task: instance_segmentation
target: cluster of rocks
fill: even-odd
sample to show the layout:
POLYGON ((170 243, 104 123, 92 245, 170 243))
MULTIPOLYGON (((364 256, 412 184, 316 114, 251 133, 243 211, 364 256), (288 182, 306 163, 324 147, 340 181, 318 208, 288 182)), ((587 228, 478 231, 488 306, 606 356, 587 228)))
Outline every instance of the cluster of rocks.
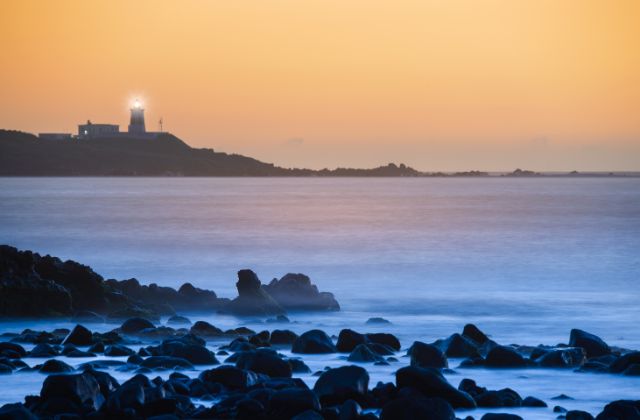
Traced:
POLYGON ((122 280, 105 280, 89 267, 73 261, 64 261, 48 255, 43 256, 30 251, 21 251, 6 245, 0 245, 0 317, 65 316, 72 316, 79 321, 101 321, 105 318, 122 319, 137 316, 158 320, 161 315, 174 315, 176 311, 205 312, 224 312, 236 315, 283 315, 289 310, 312 310, 317 311, 340 310, 339 305, 331 293, 318 291, 307 276, 300 274, 287 274, 279 280, 274 279, 269 285, 262 285, 256 274, 249 270, 239 270, 237 287, 239 296, 232 300, 220 298, 212 291, 198 288, 187 282, 177 290, 155 284, 141 285, 136 279, 122 280))
MULTIPOLYGON (((577 358, 583 357, 580 372, 589 364, 607 366, 606 372, 632 374, 638 370, 640 353, 614 350, 598 337, 581 330, 571 330, 569 345, 528 348, 498 345, 474 325, 466 325, 462 332, 430 344, 416 341, 400 356, 401 343, 394 335, 386 333, 361 333, 348 329, 341 330, 335 341, 322 330, 311 330, 299 335, 290 330, 254 331, 243 327, 225 331, 203 321, 178 329, 155 325, 147 319, 131 318, 113 331, 98 334, 79 324, 71 330, 58 329, 51 332, 25 331, 0 344, 0 373, 37 371, 48 375, 38 396, 28 396, 23 403, 5 405, 0 410, 0 418, 151 418, 162 419, 185 418, 295 419, 456 419, 454 410, 478 408, 547 407, 547 402, 533 396, 522 396, 510 388, 491 390, 466 377, 455 387, 443 374, 449 372, 449 358, 467 357, 459 367, 478 366, 497 368, 540 367, 577 367, 577 358), (370 388, 368 371, 362 366, 350 365, 314 372, 317 380, 311 389, 294 374, 311 374, 310 368, 296 355, 345 353, 349 362, 382 364, 399 363, 403 357, 410 361, 395 372, 395 382, 379 383, 370 388), (121 359, 100 358, 75 367, 53 358, 60 355, 71 357, 93 357, 99 355, 121 359), (206 346, 206 339, 230 337, 232 341, 218 347, 215 353, 206 346), (121 385, 105 369, 131 372, 132 377, 121 385), (136 352, 127 345, 150 339, 158 344, 141 346, 136 352), (30 367, 22 359, 26 357, 50 359, 30 367), (172 370, 168 379, 152 378, 154 372, 172 370), (197 366, 208 367, 195 377, 186 375, 197 366), (288 347, 294 355, 290 357, 278 352, 288 347), (29 352, 20 342, 36 344, 29 352)), ((609 403, 595 419, 640 419, 640 401, 620 401, 609 403)), ((593 419, 591 414, 555 406, 553 411, 570 420, 593 419)), ((520 419, 516 414, 485 414, 482 419, 520 419)))

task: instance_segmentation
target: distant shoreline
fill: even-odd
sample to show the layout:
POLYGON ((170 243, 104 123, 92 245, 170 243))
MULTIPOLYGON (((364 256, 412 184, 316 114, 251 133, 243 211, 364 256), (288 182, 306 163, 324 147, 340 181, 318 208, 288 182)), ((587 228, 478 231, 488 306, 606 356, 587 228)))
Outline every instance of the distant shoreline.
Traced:
POLYGON ((30 133, 0 129, 0 177, 213 177, 330 178, 397 178, 401 177, 420 178, 562 178, 617 178, 640 177, 640 171, 554 171, 540 172, 518 168, 511 172, 481 171, 476 170, 462 171, 420 171, 401 163, 393 163, 373 168, 346 168, 340 167, 333 169, 284 168, 246 156, 217 152, 212 149, 201 149, 193 148, 177 137, 169 133, 163 133, 152 139, 140 139, 117 137, 108 138, 56 140, 41 139, 30 133))

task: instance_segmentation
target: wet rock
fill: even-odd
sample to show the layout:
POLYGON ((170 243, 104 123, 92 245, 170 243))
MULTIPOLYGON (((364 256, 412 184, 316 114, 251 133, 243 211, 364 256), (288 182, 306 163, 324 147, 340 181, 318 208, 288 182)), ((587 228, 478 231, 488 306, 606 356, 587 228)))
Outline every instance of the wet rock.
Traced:
POLYGON ((318 396, 323 405, 340 404, 349 399, 353 399, 357 401, 361 401, 368 391, 369 377, 367 372, 363 367, 353 366, 344 366, 324 371, 317 380, 313 388, 314 391, 318 396))
POLYGON ((523 418, 519 416, 514 414, 504 413, 487 413, 481 417, 481 420, 523 420, 523 418))
POLYGON ((207 322, 203 321, 198 321, 194 323, 190 330, 190 333, 195 335, 209 337, 215 337, 220 336, 224 334, 222 330, 214 326, 207 322))
POLYGON ((572 400, 575 399, 565 394, 559 394, 559 395, 552 397, 551 400, 572 400))
POLYGON ((61 344, 73 344, 79 346, 90 346, 93 342, 92 332, 85 327, 81 325, 76 325, 73 329, 65 338, 61 344))
POLYGON ((248 338, 249 342, 257 347, 270 347, 270 332, 265 330, 253 335, 248 338))
POLYGON ((475 397, 474 398, 479 408, 480 407, 518 407, 522 406, 522 399, 518 393, 508 387, 504 389, 495 391, 487 391, 475 397))
POLYGON ((234 366, 223 365, 213 369, 206 370, 200 373, 199 378, 206 383, 219 383, 229 389, 236 390, 243 390, 254 385, 258 382, 259 376, 253 372, 241 369, 234 366))
POLYGON ((384 356, 391 356, 395 355, 395 350, 386 345, 377 343, 372 343, 368 342, 367 345, 373 352, 379 355, 384 356))
POLYGON ((584 349, 580 347, 569 347, 565 348, 560 348, 549 351, 537 359, 537 363, 543 367, 557 367, 561 368, 578 367, 584 363, 586 359, 586 355, 584 349))
POLYGON ((369 333, 365 335, 367 339, 370 343, 374 343, 386 345, 396 351, 399 351, 401 347, 400 342, 393 334, 387 333, 369 333))
POLYGON ((480 329, 473 324, 466 324, 463 329, 462 335, 467 338, 472 340, 480 345, 482 345, 489 341, 489 339, 487 335, 483 333, 480 329))
POLYGON ((635 363, 630 365, 623 371, 623 375, 628 376, 640 376, 640 365, 639 363, 635 363))
POLYGON ((342 329, 339 334, 337 339, 336 347, 339 352, 351 352, 360 344, 362 344, 368 341, 364 335, 356 332, 350 329, 342 329))
POLYGON ((196 336, 191 335, 187 335, 182 337, 165 340, 159 346, 150 348, 152 353, 156 355, 180 358, 184 359, 195 365, 214 365, 219 363, 213 352, 208 349, 203 345, 203 341, 196 336))
POLYGON ((99 410, 102 406, 105 400, 100 390, 100 386, 94 377, 89 373, 85 372, 81 374, 76 374, 50 375, 44 381, 40 394, 41 400, 46 401, 52 399, 57 399, 66 400, 79 407, 90 407, 94 410, 99 410))
POLYGON ((426 368, 426 367, 437 368, 444 368, 448 367, 448 362, 446 357, 440 349, 433 345, 417 341, 415 341, 408 351, 411 361, 411 366, 421 367, 426 368))
POLYGON ((624 400, 617 400, 606 405, 601 413, 596 416, 596 420, 640 420, 640 401, 624 400))
POLYGON ((466 337, 456 333, 445 339, 438 340, 432 344, 439 349, 448 357, 462 358, 473 357, 478 357, 479 355, 477 344, 473 341, 466 337))
POLYGON ((149 328, 155 328, 154 324, 150 321, 146 319, 137 317, 127 319, 121 326, 120 329, 123 333, 128 334, 134 334, 138 333, 143 330, 149 328))
POLYGON ((142 384, 135 380, 135 377, 124 383, 109 396, 107 403, 107 407, 112 416, 117 417, 123 416, 125 410, 129 409, 136 412, 141 410, 145 402, 145 391, 142 384))
POLYGON ((135 354, 135 351, 125 346, 121 345, 110 345, 112 346, 107 346, 104 351, 104 355, 107 356, 114 357, 125 356, 129 356, 135 354))
POLYGON ((362 413, 362 409, 360 405, 356 401, 352 400, 347 400, 340 406, 339 411, 339 420, 359 420, 362 413))
POLYGON ((21 358, 26 356, 27 354, 26 350, 20 345, 15 343, 9 342, 0 342, 0 356, 11 358, 21 358), (9 355, 6 354, 10 351, 9 355))
POLYGON ((191 325, 191 321, 186 317, 177 315, 173 315, 167 320, 167 324, 178 325, 191 325))
POLYGON ((474 380, 468 378, 464 378, 460 383, 458 387, 459 390, 465 392, 475 399, 478 396, 486 392, 487 392, 487 388, 478 386, 474 380))
POLYGON ((240 315, 272 315, 285 314, 285 309, 261 287, 261 283, 256 274, 250 270, 246 269, 238 271, 238 281, 236 284, 238 291, 238 297, 229 302, 226 306, 226 310, 233 314, 240 315))
POLYGON ((305 332, 294 341, 292 347, 292 353, 308 354, 312 354, 335 353, 337 350, 330 337, 324 332, 316 329, 305 332))
POLYGON ((640 351, 635 351, 622 355, 611 364, 609 370, 613 373, 621 373, 623 372, 632 365, 640 363, 640 351))
POLYGON ((489 367, 500 368, 514 368, 525 367, 527 363, 523 356, 518 353, 515 349, 505 346, 497 346, 492 349, 488 353, 484 364, 489 367))
POLYGON ((380 317, 371 317, 373 318, 369 318, 365 323, 365 324, 370 325, 384 325, 391 324, 391 322, 384 318, 380 317))
POLYGON ((104 343, 100 342, 99 342, 89 347, 88 351, 94 353, 103 353, 105 349, 105 347, 104 343))
POLYGON ((552 411, 555 413, 566 413, 567 411, 568 410, 563 407, 559 406, 554 406, 552 411))
POLYGON ((273 345, 290 345, 294 342, 298 335, 292 331, 288 330, 272 330, 270 338, 270 343, 273 345))
POLYGON ((314 392, 308 389, 296 388, 285 388, 275 392, 272 396, 269 402, 269 414, 271 418, 278 419, 289 419, 308 410, 320 411, 321 407, 318 398, 314 392))
POLYGON ((527 396, 527 397, 523 399, 522 404, 523 407, 547 407, 547 404, 543 401, 537 398, 531 396, 527 396))
POLYGON ((38 417, 29 411, 24 405, 19 403, 13 404, 7 404, 1 407, 0 408, 0 419, 7 420, 38 420, 38 417))
POLYGON ((249 351, 240 353, 236 361, 236 367, 267 375, 270 377, 291 377, 292 373, 291 364, 287 361, 282 359, 275 351, 268 349, 256 349, 258 350, 249 351))
POLYGON ((351 362, 369 363, 380 362, 386 362, 383 357, 379 355, 375 352, 366 344, 358 344, 354 349, 349 355, 347 360, 351 362))
POLYGON ((309 367, 305 364, 303 360, 296 358, 288 358, 287 361, 291 367, 292 374, 293 373, 310 373, 311 371, 309 367))
POLYGON ((398 388, 409 387, 414 388, 426 397, 437 397, 445 399, 453 408, 475 408, 476 404, 473 398, 468 394, 453 387, 437 369, 431 368, 423 368, 412 366, 399 369, 396 373, 396 385, 398 388))
POLYGON ((59 355, 59 351, 54 347, 48 344, 41 343, 35 346, 29 353, 29 357, 38 358, 48 358, 53 357, 59 355))
POLYGON ((571 329, 570 335, 569 346, 574 347, 580 347, 584 349, 588 358, 596 357, 606 355, 611 353, 611 350, 607 343, 605 342, 599 337, 595 335, 579 329, 571 329))
POLYGON ((569 410, 565 415, 565 419, 568 420, 594 420, 594 417, 589 413, 584 411, 578 410, 569 410))
POLYGON ((37 370, 41 373, 65 373, 74 371, 73 367, 62 361, 53 359, 47 361, 37 370))
POLYGON ((185 359, 181 358, 166 356, 151 356, 144 360, 140 365, 141 367, 151 369, 187 369, 191 370, 195 368, 190 362, 185 359))

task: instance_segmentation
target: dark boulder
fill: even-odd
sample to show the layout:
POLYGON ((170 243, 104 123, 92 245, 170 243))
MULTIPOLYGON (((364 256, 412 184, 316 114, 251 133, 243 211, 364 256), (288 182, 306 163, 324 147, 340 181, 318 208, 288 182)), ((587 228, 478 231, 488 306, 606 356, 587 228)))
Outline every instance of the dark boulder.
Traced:
POLYGON ((29 357, 36 358, 48 358, 53 357, 59 355, 59 351, 54 347, 48 344, 42 343, 36 345, 29 353, 29 357))
POLYGON ((229 389, 236 390, 243 390, 256 384, 259 380, 259 376, 253 372, 237 368, 237 367, 227 365, 223 365, 212 369, 206 370, 200 373, 199 378, 206 383, 218 383, 229 389))
POLYGON ((62 361, 55 359, 49 359, 37 370, 41 373, 49 373, 47 374, 56 373, 66 373, 74 371, 73 367, 62 361))
POLYGON ((400 342, 397 337, 392 334, 388 333, 369 333, 365 335, 368 341, 372 343, 382 344, 387 346, 391 348, 396 351, 399 351, 401 347, 400 342))
POLYGON ((0 420, 38 420, 38 417, 31 413, 23 404, 17 403, 12 404, 6 404, 0 407, 0 420))
POLYGON ((468 378, 464 378, 460 383, 458 387, 459 390, 465 392, 471 396, 475 399, 478 396, 486 392, 487 392, 487 388, 478 386, 474 380, 468 378))
POLYGON ((518 407, 522 406, 522 399, 518 393, 508 387, 504 389, 495 391, 487 391, 475 397, 474 398, 479 408, 480 407, 518 407))
POLYGON ((496 346, 489 351, 484 364, 489 367, 500 368, 514 368, 525 367, 527 363, 523 356, 518 353, 515 349, 505 346, 496 346))
POLYGON ((143 385, 139 382, 134 380, 130 380, 124 383, 109 396, 107 403, 107 408, 112 416, 119 417, 123 415, 125 410, 130 409, 135 412, 141 410, 145 402, 145 391, 143 385))
POLYGON ((166 356, 151 356, 144 360, 139 366, 150 369, 187 369, 191 370, 195 368, 190 362, 185 359, 181 358, 166 356))
POLYGON ((380 362, 384 362, 386 360, 384 358, 375 352, 366 344, 359 344, 354 349, 349 355, 347 360, 351 362, 370 363, 380 362))
POLYGON ((460 358, 475 357, 479 357, 478 346, 474 341, 462 335, 456 333, 445 339, 438 340, 432 344, 439 349, 448 357, 460 358))
POLYGON ((295 358, 288 358, 287 361, 291 367, 292 374, 293 373, 310 373, 311 371, 309 367, 305 364, 303 360, 295 358))
POLYGON ((350 329, 342 329, 339 334, 337 342, 336 347, 339 352, 344 352, 346 353, 351 352, 360 344, 367 342, 365 335, 356 332, 350 329))
POLYGON ((62 342, 63 345, 67 344, 71 344, 79 346, 89 346, 93 344, 93 339, 91 331, 85 327, 81 325, 76 325, 73 329, 65 338, 62 342))
POLYGON ((487 413, 481 417, 481 420, 523 420, 523 418, 519 416, 514 414, 504 413, 487 413))
POLYGON ((244 369, 267 375, 270 377, 291 377, 292 373, 291 364, 287 361, 282 359, 275 351, 268 349, 259 349, 251 351, 243 352, 239 353, 236 362, 236 366, 241 369, 244 369))
POLYGON ((102 406, 105 400, 100 390, 100 386, 94 377, 89 373, 85 372, 81 374, 62 374, 50 375, 44 380, 40 395, 41 399, 45 401, 49 399, 60 399, 67 400, 78 406, 88 406, 95 410, 99 410, 102 406))
POLYGON ((288 330, 272 330, 270 338, 270 343, 273 345, 291 345, 295 340, 299 336, 295 332, 288 330))
POLYGON ((596 420, 640 420, 640 401, 624 400, 617 400, 606 405, 601 413, 596 416, 596 420))
POLYGON ((525 407, 547 407, 547 405, 544 401, 532 396, 528 396, 522 400, 522 406, 525 407))
POLYGON ((198 321, 193 324, 190 330, 190 333, 195 335, 209 337, 215 337, 220 336, 224 334, 222 330, 214 326, 207 322, 203 321, 198 321))
POLYGON ((115 344, 117 345, 111 345, 106 347, 104 351, 104 355, 107 356, 114 357, 125 356, 129 356, 135 354, 135 351, 125 346, 115 344))
POLYGON ((484 333, 476 326, 473 324, 466 324, 463 329, 462 335, 467 338, 472 340, 480 345, 486 344, 489 340, 488 336, 484 333))
POLYGON ((426 397, 437 397, 445 399, 453 408, 475 408, 476 404, 473 398, 468 394, 453 387, 437 369, 431 368, 423 368, 412 366, 399 369, 396 373, 396 386, 399 388, 409 387, 414 388, 426 397))
POLYGON ((19 356, 17 357, 9 357, 12 358, 21 358, 26 356, 27 354, 26 350, 20 345, 16 343, 8 342, 0 342, 0 355, 3 355, 3 352, 8 351, 12 352, 12 354, 19 356))
POLYGON ((220 364, 212 351, 208 349, 202 344, 202 340, 195 336, 191 335, 187 335, 182 337, 164 340, 160 346, 150 348, 152 353, 158 355, 175 357, 184 359, 195 365, 211 365, 220 364))
POLYGON ((277 301, 280 306, 287 310, 340 311, 340 306, 331 293, 325 292, 319 292, 317 287, 311 283, 310 278, 303 274, 298 274, 288 273, 279 280, 274 279, 267 285, 263 285, 262 288, 277 301))
POLYGON ((229 302, 226 306, 226 310, 231 313, 237 315, 272 315, 285 314, 285 309, 261 287, 261 283, 256 274, 250 270, 246 269, 238 271, 238 281, 236 285, 238 292, 238 297, 229 302))
POLYGON ((586 359, 585 349, 581 347, 567 347, 565 348, 560 348, 549 351, 540 357, 536 361, 540 366, 545 367, 573 368, 582 366, 586 359))
POLYGON ((589 413, 585 411, 577 410, 569 410, 565 415, 565 419, 568 420, 594 420, 594 417, 589 413))
POLYGON ((271 397, 269 404, 269 416, 274 419, 289 419, 308 410, 320 411, 321 407, 318 398, 312 390, 295 387, 297 388, 286 388, 276 391, 271 397))
POLYGON ((293 353, 312 354, 335 353, 337 350, 330 337, 324 332, 318 329, 305 332, 294 341, 291 350, 293 353))
POLYGON ((155 328, 154 324, 150 321, 146 319, 137 317, 127 319, 121 326, 120 329, 123 333, 130 334, 134 334, 138 333, 143 330, 149 328, 155 328))
POLYGON ((456 418, 454 410, 446 400, 439 398, 409 398, 405 397, 396 399, 384 405, 380 415, 380 420, 455 420, 456 418))
POLYGON ((640 364, 640 351, 634 351, 636 352, 631 352, 623 355, 618 358, 612 362, 609 368, 610 372, 615 373, 622 373, 627 369, 634 364, 640 364))
POLYGON ((584 349, 588 358, 596 357, 606 355, 611 353, 611 350, 607 343, 605 342, 599 337, 595 335, 579 329, 571 329, 570 335, 569 346, 574 347, 580 347, 584 349))
POLYGON ((324 371, 317 380, 313 388, 314 391, 318 396, 323 405, 339 404, 349 399, 353 399, 357 401, 361 401, 368 391, 369 376, 366 370, 361 367, 352 365, 350 366, 344 366, 324 371))
POLYGON ((437 368, 444 368, 448 367, 448 362, 446 357, 440 349, 433 345, 417 341, 415 341, 408 351, 411 361, 411 366, 421 367, 426 368, 426 367, 437 368))

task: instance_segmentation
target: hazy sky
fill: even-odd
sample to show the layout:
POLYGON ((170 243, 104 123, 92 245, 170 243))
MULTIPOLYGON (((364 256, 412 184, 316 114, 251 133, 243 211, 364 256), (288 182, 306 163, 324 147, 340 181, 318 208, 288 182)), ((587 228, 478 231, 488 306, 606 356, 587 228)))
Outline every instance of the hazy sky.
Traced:
POLYGON ((392 161, 403 162, 422 170, 509 170, 519 166, 539 170, 640 170, 640 0, 474 0, 358 1, 354 0, 66 1, 0 0, 0 127, 37 132, 75 132, 77 124, 84 121, 119 123, 123 130, 128 123, 128 101, 137 96, 145 101, 148 129, 155 129, 161 115, 167 129, 194 146, 246 154, 281 165, 315 167, 372 166, 392 161))

